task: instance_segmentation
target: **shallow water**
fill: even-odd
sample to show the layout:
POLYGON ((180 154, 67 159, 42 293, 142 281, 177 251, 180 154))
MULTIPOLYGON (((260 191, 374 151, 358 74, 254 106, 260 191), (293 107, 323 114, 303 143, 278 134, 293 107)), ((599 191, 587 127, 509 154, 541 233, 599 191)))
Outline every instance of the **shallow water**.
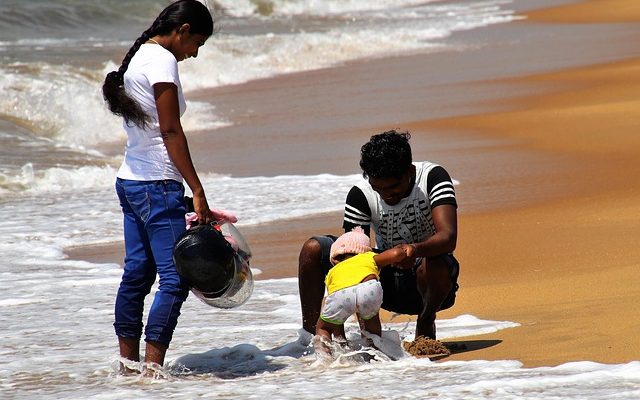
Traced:
MULTIPOLYGON (((192 296, 187 301, 162 375, 164 379, 154 380, 137 375, 121 376, 116 373, 117 359, 115 338, 111 335, 111 319, 114 288, 119 282, 120 268, 116 265, 91 265, 81 262, 64 261, 54 275, 35 268, 26 268, 24 281, 14 282, 9 286, 18 286, 15 297, 0 301, 0 307, 6 327, 0 367, 0 393, 6 398, 141 398, 173 397, 182 398, 253 398, 267 396, 278 399, 299 398, 317 399, 338 396, 346 398, 420 398, 473 399, 560 398, 567 399, 636 398, 640 393, 640 361, 616 366, 585 362, 565 364, 561 366, 527 369, 517 361, 432 361, 407 356, 393 362, 372 350, 377 357, 368 362, 356 356, 342 358, 332 363, 318 362, 305 336, 297 337, 300 326, 296 279, 257 281, 254 294, 246 304, 236 309, 224 310, 209 307, 192 296), (28 287, 31 295, 27 297, 23 291, 28 287)), ((436 321, 439 334, 442 339, 494 332, 500 329, 518 329, 517 324, 505 321, 482 321, 468 314, 453 319, 436 321)), ((384 325, 384 337, 412 340, 414 327, 413 323, 390 323, 384 325)), ((347 325, 348 337, 357 338, 357 324, 351 320, 347 325)))

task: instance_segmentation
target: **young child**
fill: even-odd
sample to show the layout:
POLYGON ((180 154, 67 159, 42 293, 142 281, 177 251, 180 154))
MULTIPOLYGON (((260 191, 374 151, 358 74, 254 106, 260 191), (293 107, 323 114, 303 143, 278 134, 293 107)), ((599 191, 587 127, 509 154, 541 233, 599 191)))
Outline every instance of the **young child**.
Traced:
POLYGON ((406 257, 406 253, 411 245, 402 245, 387 250, 379 254, 374 253, 370 246, 370 239, 359 226, 340 236, 332 245, 330 251, 330 259, 333 266, 329 271, 325 279, 325 283, 328 293, 316 325, 316 339, 314 343, 314 347, 318 353, 332 354, 326 342, 332 342, 332 337, 340 341, 346 341, 344 326, 345 321, 355 313, 358 318, 361 330, 381 336, 381 325, 379 313, 383 298, 382 287, 378 280, 380 269, 385 266, 398 262, 406 257))

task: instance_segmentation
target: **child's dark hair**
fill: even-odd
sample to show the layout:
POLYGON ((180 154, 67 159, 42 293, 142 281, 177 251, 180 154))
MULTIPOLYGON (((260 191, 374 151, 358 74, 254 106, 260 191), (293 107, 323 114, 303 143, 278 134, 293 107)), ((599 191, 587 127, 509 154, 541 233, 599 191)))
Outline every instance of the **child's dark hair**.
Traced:
POLYGON ((117 71, 108 72, 102 88, 103 96, 106 101, 111 112, 124 118, 125 122, 134 124, 141 127, 145 126, 150 122, 150 118, 143 110, 140 105, 124 91, 124 75, 127 70, 131 60, 142 44, 157 35, 166 35, 180 28, 183 24, 188 23, 190 27, 189 32, 193 34, 199 34, 209 37, 213 32, 213 20, 207 7, 197 0, 178 0, 166 7, 158 16, 149 28, 143 32, 130 48, 117 71))
POLYGON ((409 144, 410 134, 407 132, 398 132, 395 130, 391 130, 375 135, 371 136, 370 140, 361 147, 361 155, 360 166, 363 172, 364 178, 398 178, 404 175, 411 165, 412 161, 412 155, 411 148, 409 144))

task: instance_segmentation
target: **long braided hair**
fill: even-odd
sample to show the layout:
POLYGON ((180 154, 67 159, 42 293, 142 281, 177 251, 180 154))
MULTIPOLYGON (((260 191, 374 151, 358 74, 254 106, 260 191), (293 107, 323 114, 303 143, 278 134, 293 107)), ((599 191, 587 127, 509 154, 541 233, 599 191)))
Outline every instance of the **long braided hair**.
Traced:
POLYGON ((141 45, 156 35, 162 36, 170 33, 179 28, 187 22, 190 26, 189 33, 211 36, 213 32, 213 20, 207 7, 197 0, 178 0, 166 7, 158 16, 149 28, 143 32, 131 47, 125 56, 118 70, 109 72, 106 76, 102 89, 104 98, 111 112, 117 115, 122 116, 127 124, 132 123, 140 127, 145 127, 150 121, 150 116, 146 114, 139 104, 124 91, 124 75, 128 68, 130 61, 139 49, 141 45))

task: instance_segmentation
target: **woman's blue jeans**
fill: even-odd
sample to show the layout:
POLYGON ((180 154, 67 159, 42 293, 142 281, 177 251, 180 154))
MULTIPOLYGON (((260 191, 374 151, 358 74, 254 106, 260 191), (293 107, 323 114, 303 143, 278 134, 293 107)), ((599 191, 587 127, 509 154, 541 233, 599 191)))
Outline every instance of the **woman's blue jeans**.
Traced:
POLYGON ((115 302, 115 332, 119 337, 140 339, 142 334, 144 301, 156 279, 156 273, 159 277, 159 287, 150 309, 145 330, 145 340, 169 345, 180 314, 180 309, 188 294, 188 287, 178 274, 172 258, 173 248, 176 240, 185 230, 185 217, 186 209, 183 184, 172 180, 160 181, 133 181, 118 178, 115 185, 124 217, 125 264, 122 279, 115 302))

